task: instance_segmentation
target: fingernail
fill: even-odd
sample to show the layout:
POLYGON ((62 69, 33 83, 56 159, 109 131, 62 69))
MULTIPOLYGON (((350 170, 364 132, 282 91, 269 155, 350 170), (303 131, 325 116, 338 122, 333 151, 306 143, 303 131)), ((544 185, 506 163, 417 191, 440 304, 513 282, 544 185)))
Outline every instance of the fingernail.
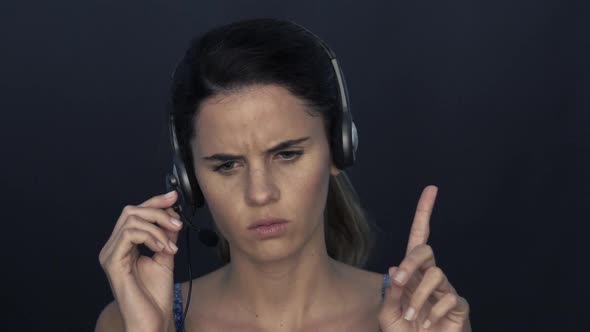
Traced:
POLYGON ((409 307, 406 312, 404 316, 404 317, 406 320, 411 321, 413 318, 415 313, 415 309, 411 307, 409 307))
POLYGON ((431 321, 427 319, 428 320, 424 321, 423 326, 424 329, 428 329, 431 325, 431 321))
POLYGON ((175 191, 176 190, 173 190, 169 192, 164 195, 165 198, 170 198, 174 195, 175 191))
POLYGON ((174 226, 178 227, 182 225, 182 222, 179 220, 175 218, 171 218, 171 222, 174 226))
POLYGON ((169 241, 169 245, 172 250, 176 253, 178 249, 176 245, 173 242, 169 241))
POLYGON ((402 270, 398 270, 396 274, 394 276, 394 281, 395 279, 398 283, 403 284, 406 278, 406 272, 402 270))

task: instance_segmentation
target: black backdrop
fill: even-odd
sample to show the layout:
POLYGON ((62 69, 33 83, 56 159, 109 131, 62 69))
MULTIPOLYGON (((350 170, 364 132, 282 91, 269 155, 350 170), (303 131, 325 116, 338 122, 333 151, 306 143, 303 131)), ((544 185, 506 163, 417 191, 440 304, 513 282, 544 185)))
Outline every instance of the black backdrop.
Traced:
MULTIPOLYGON (((164 191, 164 175, 171 165, 164 114, 171 70, 192 36, 236 19, 265 16, 293 19, 321 36, 337 54, 346 76, 360 139, 358 163, 348 171, 370 216, 383 229, 368 269, 380 272, 401 261, 416 202, 423 187, 432 183, 439 187, 430 240, 439 263, 457 289, 471 304, 474 331, 572 330, 588 324, 581 316, 587 307, 586 237, 589 190, 589 24, 588 6, 582 2, 527 0, 467 1, 215 1, 58 1, 6 1, 0 5, 2 48, 0 63, 3 231, 1 235, 3 330, 90 331, 101 309, 113 298, 97 258, 124 204, 135 204, 164 191)), ((219 266, 212 252, 197 244, 194 248, 194 268, 199 276, 219 266)), ((175 278, 186 280, 185 248, 182 241, 175 278)))

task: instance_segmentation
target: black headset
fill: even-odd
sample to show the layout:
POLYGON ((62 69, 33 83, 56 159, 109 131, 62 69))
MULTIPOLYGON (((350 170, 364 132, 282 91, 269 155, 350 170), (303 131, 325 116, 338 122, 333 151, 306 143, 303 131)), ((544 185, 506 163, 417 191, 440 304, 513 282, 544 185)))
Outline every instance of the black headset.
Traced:
MULTIPOLYGON (((171 143, 173 151, 173 159, 172 172, 166 175, 166 183, 167 191, 176 190, 179 196, 173 208, 181 217, 186 227, 197 231, 200 241, 207 246, 212 247, 216 246, 219 238, 215 232, 207 228, 200 228, 195 225, 187 218, 182 213, 181 203, 187 207, 192 217, 197 209, 204 206, 205 202, 202 192, 199 187, 193 169, 186 168, 184 149, 190 149, 190 147, 181 145, 176 127, 173 104, 171 103, 169 114, 169 130, 171 143)), ((336 167, 342 170, 353 165, 355 161, 358 144, 358 133, 351 114, 347 87, 345 81, 344 75, 334 53, 325 42, 312 32, 293 22, 289 22, 296 25, 313 37, 325 51, 331 62, 338 84, 338 103, 339 109, 336 113, 336 117, 330 132, 331 140, 332 159, 336 167)), ((192 286, 192 277, 190 253, 190 233, 187 229, 186 234, 189 281, 189 293, 183 317, 183 325, 189 305, 192 286)), ((182 75, 186 79, 188 70, 181 59, 172 73, 172 81, 176 82, 177 75, 182 75)))

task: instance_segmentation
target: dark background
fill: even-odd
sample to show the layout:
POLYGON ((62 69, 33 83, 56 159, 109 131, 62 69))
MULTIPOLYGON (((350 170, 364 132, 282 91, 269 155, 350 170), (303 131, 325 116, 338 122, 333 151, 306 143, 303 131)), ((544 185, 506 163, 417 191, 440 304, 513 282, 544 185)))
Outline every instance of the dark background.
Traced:
MULTIPOLYGON (((193 36, 237 19, 265 16, 292 19, 321 36, 337 54, 346 76, 360 140, 357 165, 347 171, 372 219, 383 229, 368 269, 382 273, 402 259, 416 203, 424 186, 432 183, 439 187, 430 240, 438 262, 460 294, 470 301, 473 331, 567 331, 587 326, 587 238, 590 152, 589 11, 584 1, 501 0, 497 1, 215 1, 62 1, 3 1, 0 7, 1 60, 0 65, 3 230, 1 238, 3 330, 52 331, 91 331, 101 309, 113 298, 97 257, 124 205, 136 204, 164 191, 164 175, 171 167, 165 120, 165 105, 172 69, 193 36)), ((213 253, 197 243, 193 248, 195 274, 201 275, 219 266, 213 253)), ((185 246, 181 241, 176 278, 186 280, 185 246)))

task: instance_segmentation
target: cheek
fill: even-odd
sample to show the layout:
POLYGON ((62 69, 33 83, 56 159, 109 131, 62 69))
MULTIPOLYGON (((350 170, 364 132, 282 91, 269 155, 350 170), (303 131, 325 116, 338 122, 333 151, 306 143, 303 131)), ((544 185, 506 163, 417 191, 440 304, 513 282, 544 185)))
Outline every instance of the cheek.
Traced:
POLYGON ((284 195, 291 205, 296 208, 299 214, 303 214, 302 218, 309 219, 314 217, 318 214, 323 213, 323 209, 325 204, 325 198, 327 194, 329 179, 329 169, 323 165, 325 164, 315 163, 306 167, 306 170, 285 178, 288 183, 284 188, 284 195))
POLYGON ((297 222, 300 236, 307 237, 317 229, 317 225, 323 221, 324 212, 330 177, 330 170, 328 161, 322 159, 323 154, 318 153, 299 165, 292 168, 284 168, 279 178, 281 194, 281 200, 278 204, 279 212, 284 217, 297 222))
POLYGON ((206 174, 210 170, 199 170, 196 174, 199 186, 205 198, 206 204, 217 227, 222 234, 227 238, 227 227, 224 225, 226 220, 234 220, 232 213, 234 213, 235 203, 238 197, 240 190, 234 186, 233 189, 228 180, 224 181, 223 178, 214 174, 206 174))

